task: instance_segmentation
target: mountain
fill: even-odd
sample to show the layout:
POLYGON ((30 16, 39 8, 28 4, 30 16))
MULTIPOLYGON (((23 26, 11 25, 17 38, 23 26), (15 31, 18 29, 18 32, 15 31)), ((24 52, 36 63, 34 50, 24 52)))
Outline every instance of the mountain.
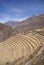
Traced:
POLYGON ((13 28, 17 26, 19 22, 17 21, 8 21, 4 23, 7 25, 13 27, 13 28))
POLYGON ((44 27, 44 14, 42 14, 38 16, 34 16, 30 17, 23 21, 19 23, 17 27, 16 26, 16 30, 18 30, 20 32, 25 32, 36 29, 44 27))
POLYGON ((7 22, 4 24, 11 26, 11 27, 15 27, 15 29, 19 32, 25 32, 36 29, 44 27, 44 14, 41 14, 37 16, 34 15, 30 17, 29 17, 25 20, 20 22, 10 21, 11 22, 7 22))
POLYGON ((12 28, 11 27, 4 24, 0 23, 0 42, 5 40, 5 39, 9 38, 12 32, 12 28))

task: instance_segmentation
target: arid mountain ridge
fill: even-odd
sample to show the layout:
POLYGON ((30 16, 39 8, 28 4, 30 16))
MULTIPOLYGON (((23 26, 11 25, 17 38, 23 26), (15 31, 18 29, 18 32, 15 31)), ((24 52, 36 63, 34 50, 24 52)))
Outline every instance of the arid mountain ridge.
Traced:
POLYGON ((12 21, 4 23, 5 24, 0 23, 0 41, 4 40, 10 37, 11 36, 13 36, 15 34, 25 32, 27 33, 29 31, 36 30, 34 29, 44 28, 44 14, 40 14, 39 16, 35 16, 35 15, 26 19, 26 20, 19 22, 12 21))
POLYGON ((12 32, 12 28, 11 27, 4 24, 0 23, 0 43, 3 39, 4 40, 10 37, 10 36, 12 32))
POLYGON ((26 20, 19 22, 12 21, 5 23, 5 24, 14 28, 14 26, 16 30, 20 32, 26 32, 24 31, 28 32, 26 31, 31 30, 37 29, 43 27, 44 27, 44 14, 41 14, 38 16, 33 15, 32 17, 28 17, 26 20), (11 23, 10 24, 10 22, 11 22, 11 23))

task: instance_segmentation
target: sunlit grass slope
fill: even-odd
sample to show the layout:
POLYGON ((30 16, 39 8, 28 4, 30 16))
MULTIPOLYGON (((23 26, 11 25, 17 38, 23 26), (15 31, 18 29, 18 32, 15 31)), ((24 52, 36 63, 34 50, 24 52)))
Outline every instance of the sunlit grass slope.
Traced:
MULTIPOLYGON (((27 35, 23 35, 23 34, 18 34, 16 36, 14 36, 0 43, 0 65, 5 65, 9 63, 11 63, 17 60, 22 59, 21 61, 24 60, 28 59, 29 56, 32 55, 36 51, 37 48, 39 48, 39 46, 41 46, 41 42, 40 42, 40 39, 37 38, 36 36, 28 34, 27 35), (22 59, 23 58, 23 59, 22 59)), ((20 62, 19 63, 20 63, 20 62)))

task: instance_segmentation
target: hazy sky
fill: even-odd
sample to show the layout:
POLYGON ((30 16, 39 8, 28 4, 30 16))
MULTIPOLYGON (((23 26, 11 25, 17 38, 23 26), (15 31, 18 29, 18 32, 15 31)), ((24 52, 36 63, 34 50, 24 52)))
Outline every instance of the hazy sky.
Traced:
POLYGON ((36 15, 40 15, 38 14, 44 13, 44 0, 0 0, 0 22, 4 22, 12 20, 16 20, 14 21, 18 20, 22 20, 28 17, 29 16, 36 15))

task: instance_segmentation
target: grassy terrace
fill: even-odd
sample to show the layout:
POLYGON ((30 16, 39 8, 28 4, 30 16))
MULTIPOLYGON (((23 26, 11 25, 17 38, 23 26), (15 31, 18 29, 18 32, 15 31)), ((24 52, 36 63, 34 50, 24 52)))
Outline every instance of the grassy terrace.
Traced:
POLYGON ((28 35, 19 34, 17 35, 12 37, 8 39, 3 42, 0 43, 0 65, 21 65, 22 64, 23 65, 29 61, 35 57, 33 56, 36 56, 38 52, 41 48, 42 47, 42 43, 41 43, 40 39, 37 39, 39 38, 33 35, 27 34, 28 35))

